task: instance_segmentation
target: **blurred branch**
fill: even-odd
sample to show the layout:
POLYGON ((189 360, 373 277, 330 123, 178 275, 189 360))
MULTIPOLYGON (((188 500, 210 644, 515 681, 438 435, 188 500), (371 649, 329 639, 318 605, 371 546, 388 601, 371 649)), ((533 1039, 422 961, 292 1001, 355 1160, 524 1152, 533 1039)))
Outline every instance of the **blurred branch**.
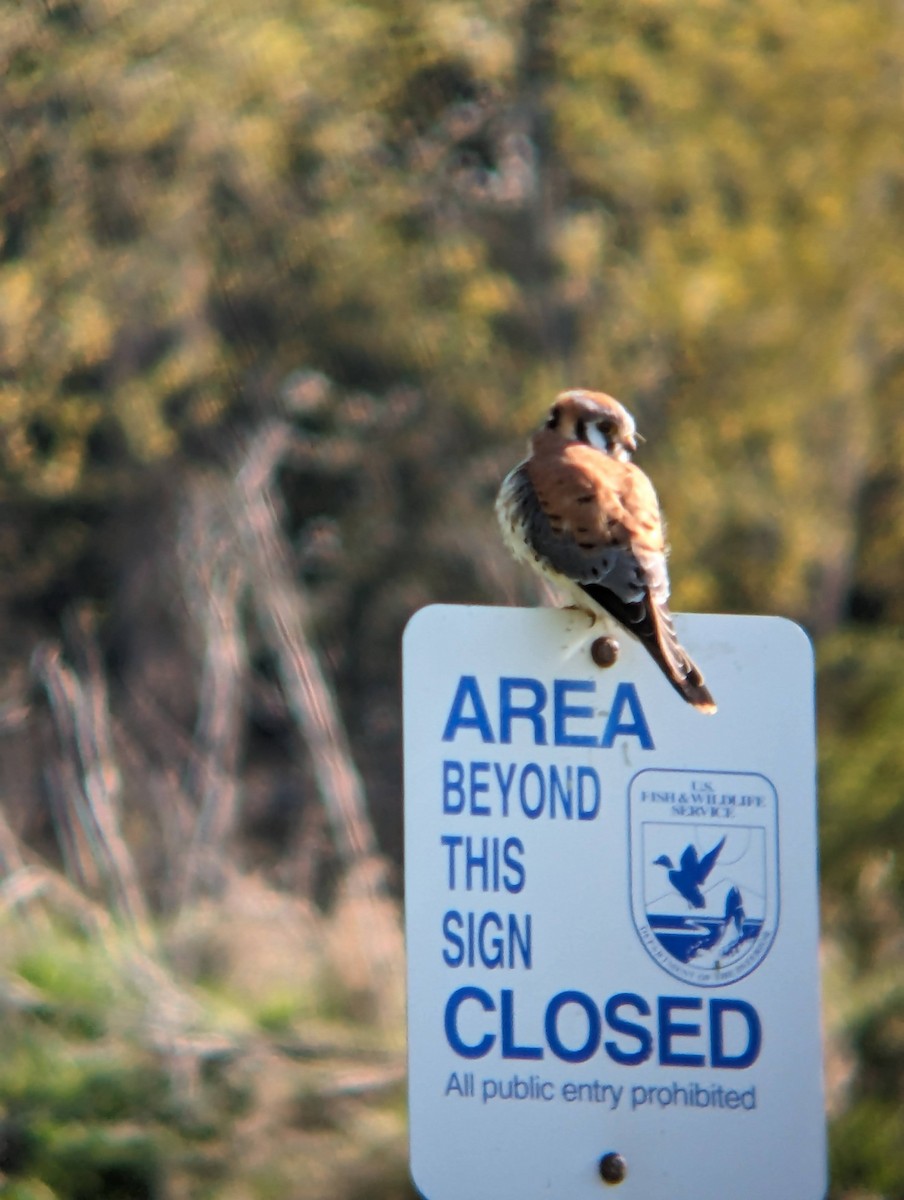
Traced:
POLYGON ((346 874, 345 895, 365 902, 360 908, 359 948, 368 965, 375 996, 388 1010, 393 1008, 392 996, 398 984, 398 927, 396 907, 390 904, 385 862, 381 857, 367 809, 363 783, 354 763, 347 737, 333 694, 307 635, 308 614, 304 591, 290 569, 291 553, 275 513, 270 482, 285 454, 290 450, 297 435, 287 423, 277 421, 266 424, 249 445, 236 479, 234 519, 247 561, 248 578, 253 581, 251 599, 263 633, 275 655, 288 706, 308 748, 317 785, 346 874))
POLYGON ((151 941, 147 908, 135 865, 120 828, 119 799, 120 775, 112 752, 106 684, 100 666, 99 655, 88 627, 84 623, 74 628, 77 651, 84 665, 84 679, 80 679, 73 669, 64 664, 59 647, 45 643, 36 649, 32 661, 33 676, 46 692, 56 735, 56 752, 46 766, 54 808, 62 834, 63 851, 80 879, 90 880, 93 866, 99 873, 113 910, 129 924, 143 946, 151 941))
POLYGON ((239 608, 245 579, 225 523, 215 483, 203 479, 190 495, 184 529, 185 596, 205 640, 195 741, 197 750, 190 760, 190 792, 199 799, 199 810, 182 875, 180 906, 186 904, 200 887, 218 881, 224 859, 222 851, 234 829, 238 806, 239 751, 241 744, 243 690, 247 681, 247 654, 241 629, 239 608))
POLYGON ((18 838, 7 820, 2 808, 0 808, 0 877, 6 877, 13 874, 25 864, 18 838))

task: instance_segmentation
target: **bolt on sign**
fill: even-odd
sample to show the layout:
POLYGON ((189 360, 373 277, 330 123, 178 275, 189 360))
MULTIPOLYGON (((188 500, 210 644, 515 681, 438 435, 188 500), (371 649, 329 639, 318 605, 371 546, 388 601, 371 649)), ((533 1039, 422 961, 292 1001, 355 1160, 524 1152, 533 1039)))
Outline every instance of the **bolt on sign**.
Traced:
POLYGON ((827 1188, 819 1007, 813 664, 810 643, 797 625, 774 617, 677 615, 678 634, 706 675, 720 710, 708 717, 682 702, 640 645, 623 636, 616 664, 604 670, 590 658, 597 632, 575 611, 433 606, 416 613, 404 637, 406 923, 408 951, 410 1144, 413 1179, 427 1200, 596 1200, 609 1193, 621 1200, 821 1200, 827 1188))

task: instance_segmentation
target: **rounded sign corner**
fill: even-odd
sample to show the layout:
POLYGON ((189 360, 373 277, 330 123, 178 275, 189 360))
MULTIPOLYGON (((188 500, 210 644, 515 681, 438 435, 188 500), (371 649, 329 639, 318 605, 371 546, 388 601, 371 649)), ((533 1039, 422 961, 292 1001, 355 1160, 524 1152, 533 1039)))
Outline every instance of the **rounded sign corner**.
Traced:
POLYGON ((414 611, 408 619, 403 630, 402 642, 404 648, 421 632, 421 627, 435 619, 440 611, 451 606, 436 603, 432 603, 423 606, 414 611))
POLYGON ((418 1176, 419 1168, 412 1159, 409 1163, 409 1178, 414 1189, 418 1196, 423 1200, 432 1200, 428 1192, 419 1181, 418 1176))
POLYGON ((790 618, 782 616, 769 616, 761 619, 768 620, 773 626, 782 630, 789 642, 803 651, 811 664, 815 661, 815 653, 812 639, 807 629, 800 623, 790 618))

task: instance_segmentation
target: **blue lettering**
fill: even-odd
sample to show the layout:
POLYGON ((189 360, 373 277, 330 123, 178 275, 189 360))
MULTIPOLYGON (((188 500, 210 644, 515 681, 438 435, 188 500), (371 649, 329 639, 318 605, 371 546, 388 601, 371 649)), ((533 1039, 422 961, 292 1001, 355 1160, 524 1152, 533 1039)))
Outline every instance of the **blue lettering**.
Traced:
POLYGON ((593 820, 599 812, 601 797, 601 788, 599 778, 594 768, 580 765, 577 770, 578 820, 593 820), (585 796, 584 785, 585 781, 591 782, 593 786, 592 800, 588 802, 585 796))
POLYGON ((441 835, 441 845, 448 848, 449 852, 448 859, 449 864, 448 879, 448 886, 450 890, 455 890, 456 885, 455 874, 455 849, 463 844, 463 838, 459 835, 441 835))
POLYGON ((654 745, 646 719, 634 684, 629 682, 620 682, 617 686, 610 713, 600 743, 602 748, 612 748, 616 735, 635 736, 639 739, 641 747, 648 750, 653 749, 654 745), (632 720, 628 722, 622 721, 622 714, 626 705, 630 712, 632 720))
MULTIPOLYGON (((643 749, 654 749, 654 742, 635 685, 629 682, 622 682, 617 685, 609 715, 599 743, 591 732, 575 730, 573 723, 592 720, 594 713, 593 705, 570 703, 575 694, 595 695, 596 685, 591 680, 553 680, 553 741, 557 746, 588 747, 598 744, 603 748, 611 748, 618 735, 636 737, 643 749)), ((499 681, 499 727, 501 744, 512 744, 514 721, 527 721, 534 745, 547 745, 547 726, 544 714, 548 697, 546 687, 538 680, 527 677, 502 677, 499 681)), ((496 741, 488 710, 475 675, 462 675, 459 680, 442 736, 444 742, 454 741, 460 730, 475 730, 485 745, 496 741)), ((450 781, 450 790, 455 790, 456 782, 450 781)))
POLYGON ((489 774, 490 764, 486 762, 470 762, 470 803, 469 810, 472 815, 490 815, 490 806, 486 804, 480 805, 475 797, 480 794, 485 794, 489 792, 489 784, 480 776, 489 774))
POLYGON ((589 996, 580 991, 566 990, 554 996, 547 1007, 545 1018, 545 1029, 547 1044, 556 1056, 566 1062, 583 1062, 590 1058, 598 1049, 601 1038, 601 1022, 598 1008, 589 996), (559 1036, 558 1027, 558 1016, 564 1006, 569 1004, 575 1004, 582 1008, 587 1018, 587 1035, 583 1045, 573 1049, 566 1047, 559 1036))
MULTIPOLYGON (((702 1039, 701 1021, 682 1022, 675 1019, 681 1010, 700 1014, 705 1002, 699 997, 661 996, 656 998, 656 1021, 650 1029, 644 1021, 652 1016, 650 1003, 637 993, 623 992, 610 996, 601 1010, 594 998, 581 990, 562 990, 551 997, 542 1016, 542 1036, 537 1043, 519 1041, 515 1031, 515 991, 507 988, 499 992, 499 1009, 489 993, 478 987, 462 987, 449 996, 445 1012, 446 1037, 453 1050, 464 1058, 483 1058, 497 1042, 503 1059, 540 1060, 548 1053, 567 1063, 585 1062, 599 1053, 604 1029, 609 1028, 614 1036, 604 1042, 604 1051, 611 1061, 624 1066, 639 1066, 648 1061, 658 1046, 658 1062, 666 1067, 689 1068, 745 1069, 757 1061, 762 1043, 761 1021, 753 1006, 742 1000, 707 998, 710 1055, 679 1051, 674 1044, 679 1037, 702 1039), (468 1000, 476 1001, 485 1013, 496 1013, 495 1030, 466 1042, 458 1028, 460 1007, 468 1000), (582 1013, 562 1017, 570 1005, 578 1008, 582 1013)), ((465 944, 461 932, 464 916, 449 912, 444 923, 448 945, 444 956, 448 965, 460 965, 463 955, 468 966, 502 967, 531 966, 531 916, 503 915, 466 913, 467 921, 478 933, 465 944)))
POLYGON ((506 890, 513 894, 517 894, 523 889, 525 881, 525 866, 515 855, 523 856, 525 851, 522 841, 514 836, 506 839, 503 845, 503 859, 505 866, 509 868, 513 875, 505 875, 503 881, 506 890))
POLYGON ((445 964, 451 968, 482 966, 490 970, 507 966, 510 970, 519 967, 530 971, 532 965, 532 918, 530 914, 519 915, 514 913, 503 915, 495 911, 489 911, 479 914, 472 911, 464 913, 457 910, 449 910, 443 915, 442 932, 447 944, 441 954, 445 964))
POLYGON ((591 706, 583 705, 568 705, 567 700, 568 691, 588 693, 595 692, 595 684, 588 680, 554 680, 554 740, 556 745, 575 746, 590 746, 596 744, 596 740, 591 733, 569 733, 566 729, 566 722, 569 718, 584 719, 592 718, 593 710, 591 706))
POLYGON ((519 797, 522 810, 529 819, 537 819, 541 814, 545 804, 545 782, 543 773, 540 767, 534 763, 527 763, 521 773, 519 789, 519 797), (533 807, 528 803, 527 781, 531 776, 537 780, 537 798, 536 803, 533 807))
POLYGON ((445 1008, 444 1023, 447 1040, 452 1050, 464 1058, 475 1059, 485 1056, 492 1048, 495 1042, 495 1036, 487 1033, 474 1045, 464 1042, 459 1033, 457 1021, 460 1007, 467 1000, 475 1000, 480 1004, 484 1012, 496 1012, 496 1006, 491 996, 483 989, 471 985, 456 989, 450 996, 445 1008))
POLYGON ((501 994, 501 1035, 502 1057, 506 1059, 542 1059, 543 1051, 541 1047, 531 1046, 518 1046, 515 1041, 513 999, 514 993, 509 989, 502 989, 501 994))
POLYGON ((466 890, 470 891, 474 888, 473 877, 477 876, 477 889, 487 891, 490 886, 490 843, 486 837, 479 839, 480 852, 476 849, 478 842, 478 838, 467 837, 465 843, 465 864, 466 890))
POLYGON ((500 741, 504 744, 510 744, 512 740, 512 721, 517 718, 528 720, 533 726, 533 740, 535 745, 545 745, 547 741, 546 736, 545 720, 541 715, 547 700, 546 688, 538 681, 528 678, 512 678, 502 677, 500 681, 500 741), (531 692, 532 701, 522 706, 516 706, 513 701, 513 693, 518 690, 531 692))
POLYGON ((502 796, 502 816, 506 818, 509 814, 509 797, 515 773, 515 763, 510 764, 508 772, 504 777, 501 769, 499 763, 494 763, 494 769, 496 777, 502 796))
POLYGON ((492 911, 483 914, 480 920, 478 935, 478 945, 481 964, 490 969, 503 966, 504 961, 503 940, 500 935, 503 925, 498 913, 492 911), (487 938, 487 930, 492 926, 497 931, 494 935, 487 938), (492 953, 488 953, 488 944, 492 953))
POLYGON ((563 786, 558 768, 553 764, 550 768, 549 780, 550 786, 550 816, 555 819, 557 794, 560 801, 563 814, 566 818, 571 819, 573 814, 572 769, 571 765, 565 768, 565 785, 563 786))
POLYGON ((462 763, 452 760, 443 760, 443 812, 449 814, 456 814, 463 811, 465 803, 465 795, 463 786, 464 776, 464 769, 462 763))
POLYGON ((464 675, 460 679, 442 737, 442 741, 453 741, 459 729, 477 729, 484 743, 491 743, 495 741, 486 708, 475 675, 464 675), (469 702, 471 707, 470 715, 465 713, 465 707, 469 702))
POLYGON ((711 1066, 738 1069, 746 1068, 756 1061, 760 1051, 762 1039, 762 1031, 758 1015, 753 1006, 743 1000, 713 999, 710 1003, 710 1026, 711 1066), (747 1045, 741 1053, 736 1055, 727 1055, 724 1048, 723 1013, 735 1012, 745 1021, 747 1029, 747 1045))
MULTIPOLYGON (((459 1081, 457 1073, 452 1073, 444 1091, 445 1096, 456 1093, 464 1097, 467 1093, 461 1082, 459 1081)), ((465 1076, 465 1084, 467 1084, 467 1073, 465 1076)))
POLYGON ((705 1057, 701 1054, 692 1054, 673 1051, 671 1043, 673 1037, 700 1037, 700 1024, 673 1023, 671 1018, 673 1009, 691 1010, 698 1011, 703 1005, 700 997, 658 997, 659 1044, 659 1061, 661 1065, 672 1066, 697 1067, 705 1065, 705 1057))
POLYGON ((464 960, 464 943, 456 928, 460 929, 463 924, 461 914, 454 910, 449 910, 443 916, 443 932, 446 939, 455 949, 455 954, 444 948, 442 956, 445 963, 452 967, 460 966, 464 960))
POLYGON ((632 993, 618 993, 610 998, 605 1007, 605 1022, 616 1033, 636 1039, 639 1047, 633 1051, 623 1050, 615 1041, 607 1040, 605 1046, 608 1055, 615 1062, 624 1065, 637 1065, 649 1059, 652 1049, 652 1035, 645 1027, 620 1016, 618 1010, 625 1006, 633 1007, 640 1016, 649 1016, 651 1011, 646 1001, 639 995, 632 993))
POLYGON ((525 914, 523 920, 524 924, 523 935, 516 914, 509 914, 509 928, 508 945, 509 949, 508 964, 509 968, 515 968, 515 946, 517 945, 521 955, 521 965, 526 969, 532 969, 532 918, 530 914, 525 914))

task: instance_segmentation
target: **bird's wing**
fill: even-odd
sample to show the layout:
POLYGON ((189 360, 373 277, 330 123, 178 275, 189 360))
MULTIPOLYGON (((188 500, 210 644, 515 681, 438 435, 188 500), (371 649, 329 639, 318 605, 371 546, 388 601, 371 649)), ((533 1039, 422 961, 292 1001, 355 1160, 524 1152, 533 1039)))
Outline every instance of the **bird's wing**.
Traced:
POLYGON ((693 844, 689 844, 683 852, 680 858, 680 864, 683 872, 687 874, 690 879, 696 879, 698 876, 698 870, 699 864, 696 849, 693 844))
POLYGON ((584 586, 603 585, 625 604, 636 604, 651 587, 666 598, 669 590, 660 516, 655 494, 646 476, 631 464, 612 459, 590 447, 551 439, 548 447, 540 434, 535 441, 534 454, 524 466, 534 502, 528 506, 525 535, 534 550, 556 571, 584 586))
POLYGON ((704 882, 712 870, 725 843, 725 836, 700 860, 699 871, 699 876, 700 882, 704 882))
POLYGON ((677 691, 702 711, 714 712, 716 706, 699 670, 679 642, 668 606, 669 584, 664 530, 655 489, 644 473, 632 463, 613 459, 581 443, 565 443, 541 433, 534 441, 534 454, 522 467, 524 535, 531 548, 555 570, 575 581, 594 601, 641 641, 677 691))

